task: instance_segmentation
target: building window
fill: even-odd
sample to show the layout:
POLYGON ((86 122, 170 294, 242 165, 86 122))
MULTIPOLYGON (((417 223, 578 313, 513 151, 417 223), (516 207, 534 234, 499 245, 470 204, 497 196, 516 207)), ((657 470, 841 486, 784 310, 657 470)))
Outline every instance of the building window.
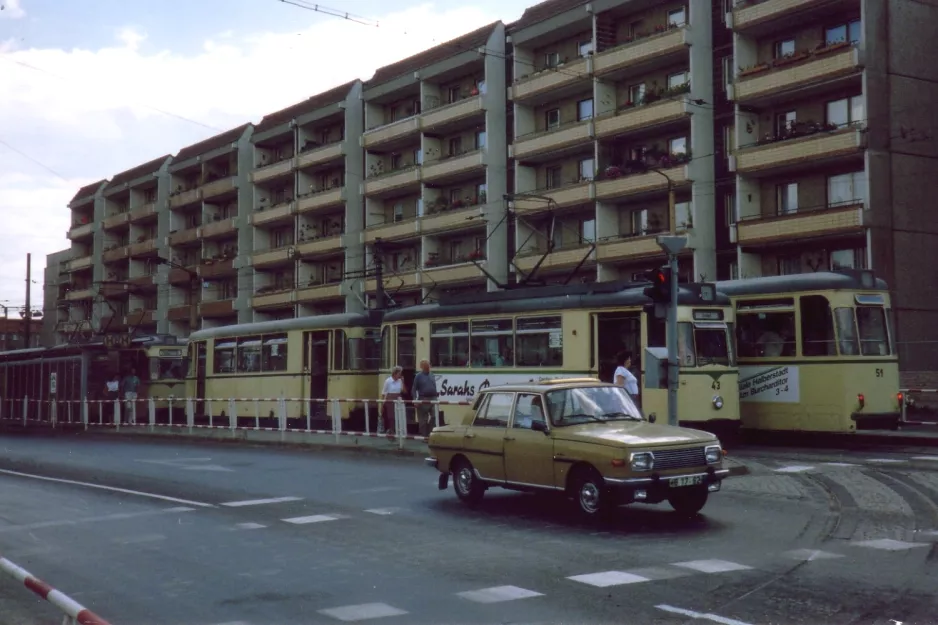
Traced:
POLYGON ((731 280, 735 280, 739 279, 739 269, 737 261, 731 261, 729 265, 730 277, 731 280))
POLYGON ((724 88, 728 85, 733 83, 735 79, 735 74, 733 62, 734 58, 731 54, 722 58, 722 65, 724 88))
POLYGON ((555 129, 559 127, 561 122, 560 109, 552 109, 545 112, 545 126, 546 130, 551 130, 555 129))
POLYGON ((559 166, 548 167, 546 171, 546 180, 548 189, 559 188, 562 184, 562 168, 559 166))
POLYGON ((728 226, 734 225, 737 221, 736 214, 736 197, 735 193, 726 193, 724 197, 724 201, 725 221, 728 226))
POLYGON ((828 177, 828 206, 839 206, 857 204, 866 204, 866 195, 865 172, 859 171, 840 175, 832 176, 828 177))
POLYGON ((638 210, 634 210, 630 213, 631 221, 631 230, 630 234, 634 236, 645 234, 648 229, 648 212, 645 208, 638 210))
POLYGON ((687 154, 687 137, 678 137, 670 140, 669 143, 669 151, 671 155, 683 154, 687 154))
POLYGON ((449 139, 448 144, 448 155, 452 157, 458 155, 462 152, 461 137, 457 137, 449 139))
POLYGON ((483 149, 486 145, 486 131, 478 131, 475 136, 475 149, 483 149))
POLYGON ((579 177, 581 181, 592 180, 595 172, 594 159, 592 158, 579 160, 579 177))
POLYGON ((778 275, 789 275, 801 273, 801 259, 800 255, 787 255, 777 257, 777 269, 778 275))
POLYGON ((402 202, 396 202, 393 207, 393 221, 398 222, 403 221, 404 215, 404 206, 402 202))
POLYGON ((774 50, 774 58, 779 59, 794 55, 795 51, 795 39, 786 39, 775 43, 774 50))
POLYGON ((460 100, 460 87, 451 87, 447 89, 447 103, 454 103, 460 100))
POLYGON ((637 84, 629 87, 629 94, 628 98, 630 103, 634 105, 642 104, 644 99, 645 93, 645 84, 637 84))
POLYGON ((827 122, 838 127, 844 127, 853 124, 861 123, 865 118, 865 109, 863 96, 854 96, 834 101, 828 102, 826 109, 827 122))
POLYGON ((558 52, 549 52, 545 54, 545 68, 552 68, 558 66, 560 61, 560 57, 558 52))
POLYGON ((582 57, 587 57, 592 53, 593 49, 593 41, 585 41, 579 43, 578 47, 579 55, 582 57))
POLYGON ((783 137, 793 130, 796 119, 796 111, 788 111, 776 115, 775 120, 775 132, 778 137, 783 137))
POLYGON ((422 150, 418 148, 414 150, 413 155, 413 163, 416 165, 423 165, 423 159, 422 150))
POLYGON ((689 73, 687 70, 668 75, 668 89, 674 89, 687 84, 690 82, 689 73))
POLYGON ((596 240, 596 224, 595 219, 586 219, 580 223, 580 233, 581 243, 584 244, 594 243, 596 240))
POLYGON ((678 227, 692 228, 693 226, 692 204, 688 200, 683 202, 677 202, 675 205, 675 217, 678 227))
POLYGON ((731 124, 723 126, 723 148, 726 158, 728 159, 732 153, 734 148, 734 143, 735 127, 731 124))
POLYGON ((582 121, 590 119, 593 117, 593 100, 590 98, 578 102, 578 121, 582 121))
POLYGON ((391 155, 390 160, 390 168, 392 171, 397 170, 402 168, 403 164, 402 159, 402 154, 396 153, 391 155))
POLYGON ((788 183, 786 184, 777 185, 776 189, 777 209, 777 214, 782 215, 793 214, 797 211, 798 205, 798 183, 788 183))
POLYGON ((832 250, 829 255, 830 267, 831 270, 845 269, 866 269, 866 251, 863 247, 855 249, 848 249, 832 250))
POLYGON ((462 188, 457 188, 455 189, 451 189, 449 193, 449 200, 451 204, 460 201, 462 197, 462 188))
POLYGON ((481 183, 477 185, 476 192, 476 199, 477 203, 485 203, 487 200, 487 183, 481 183))
POLYGON ((674 10, 668 12, 668 23, 670 27, 681 27, 686 25, 686 11, 684 7, 674 10))
POLYGON ((857 19, 846 23, 835 25, 825 29, 825 41, 826 45, 847 42, 854 44, 859 43, 862 38, 862 25, 861 20, 857 19))

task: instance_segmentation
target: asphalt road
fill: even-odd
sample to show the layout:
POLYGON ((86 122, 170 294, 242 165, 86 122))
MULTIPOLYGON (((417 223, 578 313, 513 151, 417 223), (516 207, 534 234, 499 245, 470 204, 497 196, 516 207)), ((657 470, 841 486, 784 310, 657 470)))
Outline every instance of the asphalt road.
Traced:
MULTIPOLYGON (((205 444, 8 435, 0 437, 0 552, 117 625, 281 625, 353 622, 380 623, 720 623, 727 625, 800 623, 859 624, 938 622, 938 457, 918 454, 824 454, 819 452, 747 451, 734 457, 749 466, 752 474, 729 479, 696 520, 679 519, 666 504, 625 508, 611 522, 598 526, 582 524, 556 499, 490 490, 479 509, 465 508, 451 490, 437 491, 435 472, 416 459, 205 444), (11 471, 94 484, 107 489, 15 475, 11 471)), ((0 578, 0 623, 45 624, 49 606, 37 606, 28 592, 0 578)))

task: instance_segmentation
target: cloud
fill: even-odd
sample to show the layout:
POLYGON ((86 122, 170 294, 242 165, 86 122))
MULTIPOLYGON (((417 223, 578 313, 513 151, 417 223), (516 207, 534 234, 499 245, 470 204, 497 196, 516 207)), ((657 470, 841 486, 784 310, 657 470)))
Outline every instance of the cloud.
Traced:
POLYGON ((0 0, 0 19, 18 19, 23 17, 27 14, 23 8, 22 9, 20 0, 0 0))
MULTIPOLYGON (((200 52, 187 55, 147 38, 143 30, 127 27, 99 47, 79 49, 23 48, 11 41, 0 43, 0 115, 5 141, 61 174, 64 180, 0 146, 0 264, 0 299, 21 301, 26 251, 33 252, 34 274, 41 275, 45 255, 71 245, 63 235, 69 220, 66 204, 79 186, 117 173, 248 121, 258 122, 262 116, 353 79, 368 79, 379 68, 507 16, 493 15, 475 7, 439 7, 428 2, 379 17, 380 27, 367 26, 283 5, 283 24, 302 25, 288 30, 241 35, 226 32, 205 41, 200 52)), ((10 12, 23 13, 18 1, 0 0, 10 12)))

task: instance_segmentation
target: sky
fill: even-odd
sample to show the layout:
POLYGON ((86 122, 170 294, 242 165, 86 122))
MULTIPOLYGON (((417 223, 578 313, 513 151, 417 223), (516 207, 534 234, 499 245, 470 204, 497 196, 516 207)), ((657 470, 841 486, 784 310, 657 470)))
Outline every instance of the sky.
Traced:
POLYGON ((26 254, 32 253, 32 309, 41 311, 46 255, 71 246, 66 237, 71 217, 66 205, 79 187, 106 178, 249 121, 257 123, 262 116, 354 79, 367 80, 379 68, 497 20, 514 21, 533 0, 476 0, 470 5, 457 0, 418 1, 338 0, 317 4, 327 12, 315 12, 295 5, 315 2, 274 0, 163 0, 154 3, 131 0, 0 0, 0 306, 20 308, 25 304, 26 254), (349 13, 359 22, 336 17, 328 13, 349 13))

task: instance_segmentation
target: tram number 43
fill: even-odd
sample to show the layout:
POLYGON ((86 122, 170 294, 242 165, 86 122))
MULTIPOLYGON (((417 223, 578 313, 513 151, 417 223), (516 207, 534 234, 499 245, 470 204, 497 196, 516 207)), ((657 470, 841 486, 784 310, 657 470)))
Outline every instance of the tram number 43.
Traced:
POLYGON ((714 390, 720 390, 721 386, 719 381, 713 381, 711 388, 714 390))

